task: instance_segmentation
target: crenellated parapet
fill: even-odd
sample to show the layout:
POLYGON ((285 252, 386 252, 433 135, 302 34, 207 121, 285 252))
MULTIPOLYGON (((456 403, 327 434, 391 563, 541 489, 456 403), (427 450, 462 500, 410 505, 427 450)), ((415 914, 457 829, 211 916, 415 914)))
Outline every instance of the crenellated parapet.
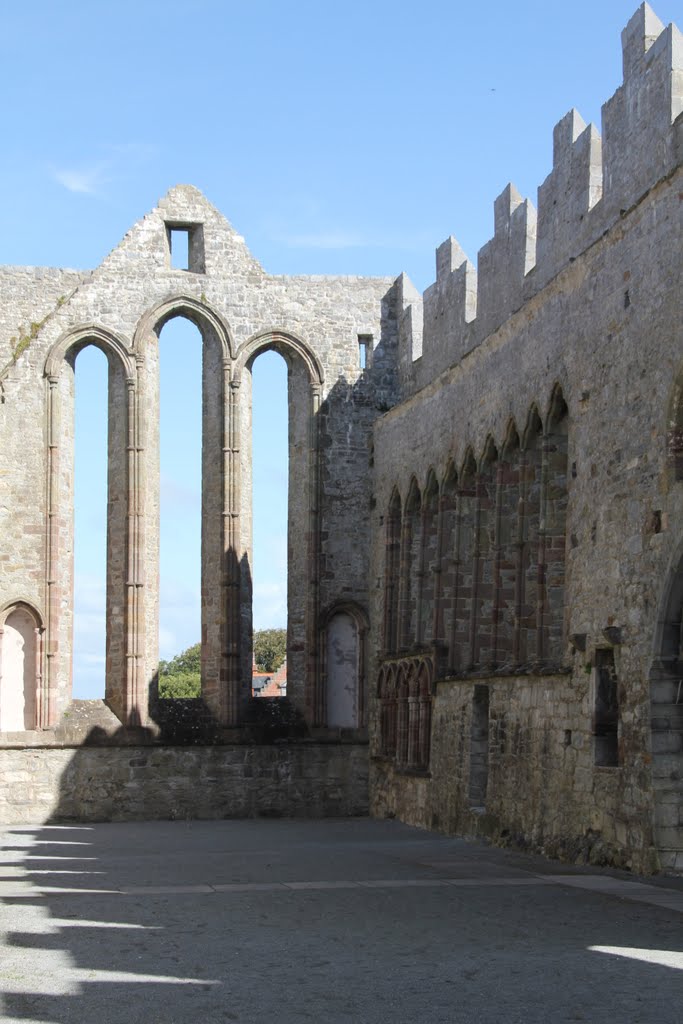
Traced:
POLYGON ((568 112, 554 128, 552 170, 538 190, 537 209, 509 183, 494 203, 494 236, 479 250, 476 270, 453 236, 447 239, 436 251, 436 280, 421 297, 403 274, 400 292, 400 374, 405 389, 420 388, 481 343, 634 207, 642 197, 680 165, 683 140, 683 36, 674 24, 664 27, 647 3, 642 3, 622 33, 623 83, 602 107, 602 136, 594 124, 586 124, 576 109, 568 112))

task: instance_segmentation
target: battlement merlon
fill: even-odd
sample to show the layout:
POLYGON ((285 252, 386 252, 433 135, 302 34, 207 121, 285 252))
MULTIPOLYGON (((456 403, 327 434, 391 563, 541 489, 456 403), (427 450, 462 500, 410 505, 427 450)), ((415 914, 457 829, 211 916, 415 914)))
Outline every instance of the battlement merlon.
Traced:
MULTIPOLYGON (((477 271, 455 238, 451 236, 436 249, 436 290, 453 311, 453 321, 463 327, 476 319, 477 271)), ((427 290, 431 292, 434 286, 427 290)))
POLYGON ((404 272, 397 279, 398 351, 399 372, 401 380, 405 382, 411 377, 412 363, 422 355, 423 320, 423 303, 422 296, 404 272))
POLYGON ((623 77, 625 83, 637 69, 643 58, 664 30, 665 27, 650 6, 644 2, 633 15, 621 34, 623 77))
POLYGON ((602 109, 603 148, 603 204, 602 219, 607 221, 633 206, 645 192, 674 169, 678 158, 675 132, 671 127, 683 110, 683 35, 673 23, 665 29, 648 4, 642 4, 622 34, 624 82, 602 109))
POLYGON ((555 127, 553 137, 553 169, 538 190, 538 213, 536 283, 540 287, 553 277, 563 265, 585 247, 589 239, 590 228, 585 216, 602 199, 602 141, 596 127, 592 124, 587 126, 577 110, 571 109, 555 127))
POLYGON ((469 324, 476 318, 477 276, 474 267, 455 238, 451 236, 436 249, 436 282, 426 289, 423 300, 423 357, 432 373, 457 361, 470 349, 470 337, 469 324))
POLYGON ((522 305, 524 298, 524 279, 536 263, 536 210, 529 200, 523 198, 514 185, 510 182, 494 202, 494 237, 480 249, 478 256, 477 293, 477 334, 480 339, 491 333, 522 305))

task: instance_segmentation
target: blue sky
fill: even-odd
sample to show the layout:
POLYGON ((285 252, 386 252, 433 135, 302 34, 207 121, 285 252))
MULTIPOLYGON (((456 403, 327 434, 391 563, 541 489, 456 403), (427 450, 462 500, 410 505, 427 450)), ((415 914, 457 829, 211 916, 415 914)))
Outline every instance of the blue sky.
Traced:
MULTIPOLYGON (((347 2, 343 4, 156 0, 26 2, 0 5, 0 79, 3 97, 1 187, 5 200, 0 238, 0 263, 94 267, 170 186, 183 181, 197 185, 234 225, 269 273, 408 274, 421 289, 434 278, 434 247, 453 233, 472 260, 493 231, 493 201, 510 179, 530 199, 551 168, 553 125, 573 106, 600 127, 600 106, 621 82, 620 32, 636 8, 635 0, 575 0, 570 4, 527 2, 347 2)), ((94 525, 104 500, 88 470, 78 511, 83 560, 78 561, 81 651, 76 675, 82 695, 101 692, 101 652, 87 646, 102 620, 100 555, 94 525)), ((178 542, 171 540, 161 646, 165 657, 189 643, 197 592, 195 532, 182 546, 189 558, 178 559, 178 542)), ((197 521, 198 482, 186 476, 170 433, 168 449, 177 453, 161 466, 170 523, 182 508, 182 522, 197 521)), ((283 565, 283 528, 264 518, 264 577, 256 618, 282 616, 282 582, 272 583, 265 566, 283 565)), ((664 0, 653 5, 662 22, 683 21, 682 4, 664 0)), ((282 454, 273 451, 264 479, 282 478, 282 454)), ((279 427, 264 425, 265 448, 283 434, 281 403, 279 427)), ((96 371, 97 355, 83 354, 79 380, 96 371)), ((94 420, 81 444, 98 443, 94 420)), ((167 392, 172 395, 174 361, 169 357, 167 392)), ((197 341, 188 327, 180 345, 197 341)), ((187 462, 196 467, 198 438, 187 462)), ((266 394, 274 386, 263 369, 266 394)))

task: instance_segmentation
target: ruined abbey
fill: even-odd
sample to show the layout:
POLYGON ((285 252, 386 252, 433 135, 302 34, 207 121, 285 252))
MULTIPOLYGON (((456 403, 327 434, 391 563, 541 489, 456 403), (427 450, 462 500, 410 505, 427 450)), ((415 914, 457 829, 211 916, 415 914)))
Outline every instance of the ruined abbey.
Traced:
POLYGON ((495 232, 472 264, 452 236, 436 249, 436 280, 421 296, 407 278, 270 276, 225 219, 193 186, 176 186, 132 229, 97 269, 88 272, 32 267, 0 267, 0 821, 373 813, 452 833, 478 835, 573 860, 650 871, 683 868, 683 399, 682 266, 683 37, 643 3, 622 34, 624 82, 603 107, 601 131, 571 110, 555 127, 553 166, 533 205, 510 184, 495 201, 495 232), (202 336, 202 697, 176 702, 158 699, 159 511, 159 333, 176 316, 194 322, 202 336), (252 699, 251 368, 258 355, 271 348, 285 357, 289 384, 288 697, 266 702, 252 699), (108 456, 106 692, 104 701, 72 701, 74 397, 78 354, 92 344, 108 361, 108 456), (178 268, 172 255, 179 240, 187 243, 187 264, 178 268))

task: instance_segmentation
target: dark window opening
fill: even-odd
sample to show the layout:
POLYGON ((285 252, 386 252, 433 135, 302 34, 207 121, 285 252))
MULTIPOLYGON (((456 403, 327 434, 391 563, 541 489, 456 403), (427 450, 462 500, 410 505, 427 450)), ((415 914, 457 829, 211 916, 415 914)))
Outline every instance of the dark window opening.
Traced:
POLYGON ((475 685, 473 694, 471 720, 470 751, 469 802, 473 809, 485 810, 488 781, 489 755, 489 689, 487 685, 475 685))
POLYGON ((599 766, 619 766, 618 742, 618 682, 615 669, 613 649, 596 650, 595 659, 595 677, 594 740, 595 764, 599 766))

